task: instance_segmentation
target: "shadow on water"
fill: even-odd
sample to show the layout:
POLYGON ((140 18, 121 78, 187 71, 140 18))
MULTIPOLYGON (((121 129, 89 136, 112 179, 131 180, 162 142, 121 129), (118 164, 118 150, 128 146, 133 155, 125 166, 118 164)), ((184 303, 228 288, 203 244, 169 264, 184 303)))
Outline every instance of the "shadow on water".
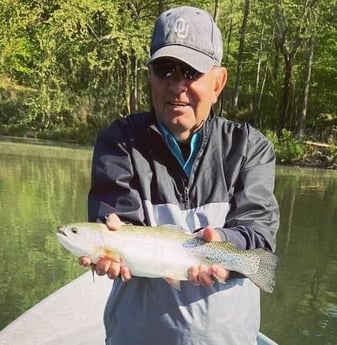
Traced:
MULTIPOLYGON (((0 267, 0 329, 38 301, 83 272, 72 255, 61 248, 56 239, 55 232, 58 224, 86 220, 86 201, 90 180, 91 148, 65 147, 7 142, 0 142, 0 257, 2 263, 0 267)), ((277 251, 281 258, 281 262, 277 272, 277 284, 273 294, 262 293, 262 315, 261 330, 280 344, 285 345, 329 345, 336 344, 337 334, 337 238, 335 234, 337 221, 337 171, 330 171, 279 167, 277 171, 276 195, 280 205, 281 219, 277 251)))

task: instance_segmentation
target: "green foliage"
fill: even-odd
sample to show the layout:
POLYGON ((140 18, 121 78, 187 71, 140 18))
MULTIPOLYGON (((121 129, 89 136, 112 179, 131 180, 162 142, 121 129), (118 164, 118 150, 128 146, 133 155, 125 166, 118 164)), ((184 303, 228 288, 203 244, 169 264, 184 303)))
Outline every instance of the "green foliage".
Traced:
POLYGON ((269 130, 266 131, 266 136, 273 144, 278 163, 288 164, 297 162, 303 159, 306 153, 306 149, 304 144, 300 141, 295 139, 290 131, 283 129, 281 135, 279 137, 273 132, 269 130))
MULTIPOLYGON (((248 19, 242 65, 238 109, 232 109, 241 25, 243 16, 243 1, 215 0, 174 1, 126 0, 113 1, 99 0, 57 0, 51 1, 3 0, 0 4, 0 132, 23 135, 64 137, 68 132, 72 140, 78 128, 87 132, 88 138, 112 120, 130 113, 148 109, 150 105, 148 91, 146 62, 149 55, 149 44, 155 18, 163 10, 184 4, 204 8, 214 15, 223 34, 224 52, 223 62, 229 71, 228 84, 225 91, 224 114, 242 121, 248 121, 262 129, 277 128, 283 101, 283 82, 284 78, 283 57, 275 41, 277 25, 275 14, 275 4, 258 1, 252 2, 248 19)), ((329 114, 336 117, 337 99, 335 84, 336 76, 335 59, 337 47, 334 14, 337 7, 337 1, 320 1, 314 9, 303 7, 312 2, 288 1, 280 2, 287 28, 289 48, 299 36, 305 42, 310 35, 315 35, 315 53, 306 123, 310 134, 320 132, 319 114, 329 114)), ((292 71, 292 100, 290 106, 290 130, 294 130, 301 108, 307 44, 302 44, 299 49, 292 71)))

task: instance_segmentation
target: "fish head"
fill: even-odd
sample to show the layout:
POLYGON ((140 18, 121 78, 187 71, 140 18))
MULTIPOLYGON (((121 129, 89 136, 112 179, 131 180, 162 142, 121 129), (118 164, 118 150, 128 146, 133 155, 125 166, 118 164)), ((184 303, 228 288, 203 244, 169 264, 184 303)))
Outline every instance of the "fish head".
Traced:
POLYGON ((74 254, 79 257, 86 256, 90 258, 93 263, 98 260, 101 255, 100 250, 103 246, 104 242, 102 231, 100 231, 99 224, 95 224, 95 226, 90 227, 90 222, 89 224, 73 223, 74 224, 63 225, 58 228, 56 235, 58 240, 63 246, 65 248, 74 254))

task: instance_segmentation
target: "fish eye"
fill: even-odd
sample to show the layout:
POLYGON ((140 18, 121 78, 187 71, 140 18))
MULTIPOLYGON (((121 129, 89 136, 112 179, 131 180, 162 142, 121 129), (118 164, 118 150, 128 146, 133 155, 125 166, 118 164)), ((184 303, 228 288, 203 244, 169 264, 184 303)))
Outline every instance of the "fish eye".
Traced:
POLYGON ((78 228, 74 227, 73 227, 70 229, 72 233, 77 234, 78 232, 78 228))

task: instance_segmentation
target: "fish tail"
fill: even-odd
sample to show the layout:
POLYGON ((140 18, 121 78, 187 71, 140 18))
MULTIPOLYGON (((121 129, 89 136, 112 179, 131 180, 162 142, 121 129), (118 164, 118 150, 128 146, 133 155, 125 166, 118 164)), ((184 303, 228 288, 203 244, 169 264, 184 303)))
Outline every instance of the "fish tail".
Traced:
POLYGON ((250 280, 263 290, 270 293, 272 292, 275 285, 275 272, 278 261, 278 256, 271 252, 266 249, 259 248, 253 250, 259 258, 259 263, 257 272, 252 274, 246 275, 250 280))

